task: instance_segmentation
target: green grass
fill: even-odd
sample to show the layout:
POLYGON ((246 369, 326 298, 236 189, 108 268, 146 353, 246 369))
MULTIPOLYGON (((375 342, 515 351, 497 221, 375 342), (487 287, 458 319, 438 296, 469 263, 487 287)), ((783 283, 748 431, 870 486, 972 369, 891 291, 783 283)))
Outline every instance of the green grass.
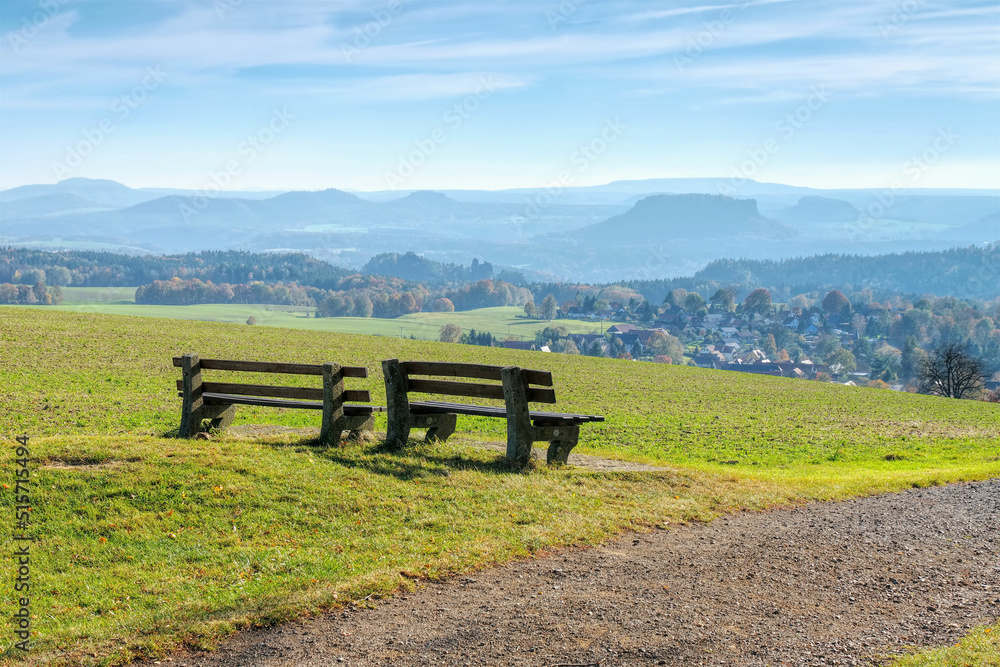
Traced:
POLYGON ((132 287, 74 287, 70 286, 61 288, 63 295, 63 306, 106 304, 134 304, 134 299, 136 288, 132 287))
POLYGON ((893 661, 890 667, 1000 667, 1000 623, 989 626, 976 628, 954 646, 926 650, 893 661))
POLYGON ((133 302, 135 288, 71 288, 64 288, 64 305, 36 307, 48 310, 126 315, 245 324, 250 316, 254 316, 259 326, 277 327, 392 337, 400 337, 436 341, 444 324, 455 323, 467 332, 471 329, 488 332, 500 339, 533 340, 536 333, 550 325, 563 326, 571 333, 597 333, 610 327, 614 322, 593 322, 577 320, 559 320, 552 322, 524 318, 522 308, 510 307, 488 308, 450 313, 417 313, 392 319, 368 318, 313 318, 314 307, 266 305, 203 304, 186 306, 138 305, 133 302))
MULTIPOLYGON (((464 571, 572 544, 594 544, 621 530, 710 517, 719 513, 1000 475, 997 405, 654 364, 322 332, 0 306, 0 439, 32 435, 36 586, 32 599, 37 649, 27 657, 9 654, 10 661, 121 662, 135 655, 157 655, 182 643, 204 645, 245 624, 272 622, 411 586, 417 578, 464 571), (559 409, 605 414, 608 422, 584 426, 578 451, 670 466, 662 473, 596 473, 565 466, 522 473, 509 468, 501 456, 472 444, 503 439, 505 424, 499 420, 460 418, 459 435, 446 444, 414 445, 398 453, 382 452, 379 440, 324 450, 302 435, 242 435, 236 430, 207 442, 166 437, 178 424, 179 408, 170 356, 185 352, 221 357, 318 363, 327 360, 369 367, 371 378, 348 386, 370 388, 376 401, 384 400, 379 361, 389 357, 511 364, 554 371, 559 409)), ((236 425, 319 426, 316 412, 239 408, 236 425)), ((5 447, 0 480, 13 477, 13 448, 5 447)), ((0 514, 12 516, 13 493, 0 488, 0 514)), ((13 614, 12 599, 3 597, 0 615, 13 614)), ((0 548, 11 549, 9 531, 3 531, 0 548)), ((316 379, 288 376, 288 382, 312 383, 316 379)))

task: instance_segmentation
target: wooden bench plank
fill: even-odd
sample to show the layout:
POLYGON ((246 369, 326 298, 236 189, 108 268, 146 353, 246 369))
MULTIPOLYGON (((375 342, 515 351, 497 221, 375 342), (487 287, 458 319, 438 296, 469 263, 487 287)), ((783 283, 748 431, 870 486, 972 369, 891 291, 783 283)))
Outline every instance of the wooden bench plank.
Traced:
MULTIPOLYGON (((300 401, 217 393, 205 393, 202 398, 206 404, 215 405, 235 404, 282 408, 305 409, 313 409, 322 410, 323 406, 322 401, 300 401)), ((353 416, 366 415, 375 412, 383 412, 387 409, 383 406, 344 404, 344 415, 353 416)))
MULTIPOLYGON (((235 395, 314 400, 323 398, 323 390, 319 388, 310 388, 214 382, 202 382, 202 391, 206 392, 235 395)), ((369 390, 344 390, 343 395, 343 401, 371 402, 369 390)), ((176 385, 179 390, 183 390, 183 381, 179 380, 176 385)))
POLYGON ((502 418, 506 417, 506 408, 432 401, 420 401, 418 402, 410 402, 410 410, 415 414, 446 414, 451 413, 472 416, 493 417, 502 418))
MULTIPOLYGON (((500 381, 501 377, 500 373, 501 367, 481 364, 438 362, 418 362, 411 361, 399 363, 406 376, 415 375, 440 376, 447 377, 459 377, 500 381)), ((529 383, 546 387, 553 387, 552 372, 524 369, 524 373, 529 383)))
MULTIPOLYGON (((411 378, 406 381, 408 391, 413 392, 438 394, 454 396, 463 396, 504 400, 503 385, 492 385, 411 378)), ((527 390, 528 401, 533 402, 553 404, 557 401, 553 389, 532 387, 527 390)))
MULTIPOLYGON (((417 414, 435 414, 452 413, 473 416, 506 418, 506 409, 502 407, 483 406, 435 401, 420 401, 418 402, 410 402, 411 411, 417 414)), ((592 415, 530 411, 529 415, 533 421, 537 421, 539 425, 547 425, 559 423, 577 423, 600 422, 604 421, 604 416, 592 415)))
MULTIPOLYGON (((289 363, 248 361, 213 359, 200 359, 199 363, 202 370, 222 370, 244 372, 262 372, 307 375, 322 375, 322 365, 289 363)), ((368 378, 367 367, 356 367, 342 366, 341 371, 344 377, 361 378, 368 378)), ((176 368, 181 366, 181 357, 173 357, 173 364, 176 368)))
POLYGON ((412 379, 407 379, 407 391, 413 392, 450 395, 503 400, 504 396, 502 385, 490 385, 436 380, 412 379))

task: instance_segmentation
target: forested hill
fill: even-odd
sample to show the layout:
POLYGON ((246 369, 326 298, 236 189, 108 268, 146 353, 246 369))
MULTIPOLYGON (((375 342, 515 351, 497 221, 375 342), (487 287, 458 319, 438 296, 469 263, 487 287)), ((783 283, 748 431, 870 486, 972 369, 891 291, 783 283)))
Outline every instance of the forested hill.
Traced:
POLYGON ((278 254, 237 251, 210 251, 164 256, 137 256, 97 251, 69 251, 53 252, 19 248, 0 248, 0 283, 33 283, 38 280, 49 285, 106 287, 113 286, 141 286, 156 280, 169 280, 174 277, 190 280, 195 279, 217 283, 248 283, 252 282, 295 283, 326 289, 333 289, 339 280, 355 272, 334 266, 301 253, 278 254), (28 272, 34 273, 29 281, 25 276, 28 272))
MULTIPOLYGON (((766 260, 724 259, 714 261, 690 277, 617 283, 637 292, 653 303, 660 303, 668 292, 678 287, 708 295, 721 287, 732 287, 744 293, 760 287, 769 289, 775 297, 812 292, 871 290, 876 299, 889 294, 929 294, 967 298, 993 299, 1000 296, 1000 242, 987 246, 960 248, 935 252, 911 252, 874 256, 830 254, 777 261, 766 260)), ((72 251, 52 252, 15 248, 0 248, 0 283, 90 286, 139 286, 170 279, 210 281, 216 285, 257 283, 294 284, 328 290, 341 290, 343 279, 359 272, 338 267, 300 253, 255 253, 239 251, 212 251, 164 256, 135 256, 96 251, 72 251)), ((523 275, 507 270, 495 275, 489 262, 475 263, 470 268, 435 262, 411 253, 380 255, 373 258, 359 273, 390 276, 431 286, 470 284, 491 278, 516 286, 530 287, 537 300, 551 292, 571 300, 577 292, 591 287, 583 284, 528 284, 523 275)))
POLYGON ((832 289, 851 290, 871 289, 874 294, 930 294, 963 298, 991 299, 1000 296, 1000 242, 988 246, 959 248, 934 252, 911 252, 873 256, 830 254, 775 261, 771 260, 722 259, 711 262, 691 277, 662 280, 629 281, 623 284, 641 293, 649 300, 659 302, 670 290, 681 287, 690 291, 710 292, 717 288, 731 286, 745 291, 763 286, 776 293, 802 293, 832 289))

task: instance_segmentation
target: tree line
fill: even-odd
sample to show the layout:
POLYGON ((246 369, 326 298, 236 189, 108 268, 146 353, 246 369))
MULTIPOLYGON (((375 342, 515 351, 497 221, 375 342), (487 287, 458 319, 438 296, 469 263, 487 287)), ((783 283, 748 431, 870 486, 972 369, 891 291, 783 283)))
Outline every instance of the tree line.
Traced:
POLYGON ((47 287, 44 282, 36 281, 33 285, 4 283, 0 284, 0 304, 9 305, 57 305, 63 302, 63 294, 60 286, 47 287))
POLYGON ((302 253, 254 253, 242 251, 206 251, 176 255, 127 255, 103 251, 48 251, 9 247, 0 249, 0 282, 31 284, 40 281, 51 285, 101 287, 137 287, 158 280, 170 280, 176 277, 186 281, 196 279, 217 284, 284 283, 293 283, 326 289, 334 288, 338 281, 353 272, 310 257, 302 253))
POLYGON ((767 288, 776 301, 786 301, 796 294, 825 291, 836 288, 845 291, 869 290, 878 299, 901 294, 952 296, 963 298, 991 299, 997 297, 1000 283, 1000 242, 984 246, 973 246, 933 252, 909 252, 872 256, 832 254, 776 260, 721 259, 713 261, 692 276, 657 280, 635 280, 623 282, 620 286, 640 292, 647 300, 658 303, 672 290, 678 288, 708 296, 720 288, 731 287, 744 295, 757 288, 767 288))
POLYGON ((530 297, 529 291, 500 281, 483 280, 467 285, 432 290, 425 285, 394 278, 356 274, 336 280, 334 290, 293 283, 215 283, 198 279, 184 280, 176 277, 169 280, 155 281, 137 288, 134 298, 137 304, 188 305, 203 303, 262 304, 316 306, 315 317, 364 317, 393 318, 426 310, 446 312, 500 306, 523 306, 530 297))

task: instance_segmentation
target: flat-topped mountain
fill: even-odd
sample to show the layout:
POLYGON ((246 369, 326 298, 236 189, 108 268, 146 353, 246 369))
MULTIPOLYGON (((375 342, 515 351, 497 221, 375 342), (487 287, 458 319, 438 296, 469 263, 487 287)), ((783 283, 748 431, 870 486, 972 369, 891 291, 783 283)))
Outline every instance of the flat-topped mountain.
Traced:
POLYGON ((806 196, 799 199, 797 205, 774 212, 774 218, 782 222, 794 225, 827 224, 856 221, 861 215, 860 211, 848 201, 818 196, 806 196))
POLYGON ((721 240, 733 237, 779 240, 792 237, 797 233, 791 228, 761 216, 753 199, 742 200, 720 195, 696 194, 654 195, 637 202, 633 208, 626 212, 580 230, 572 235, 582 241, 598 242, 614 245, 641 245, 647 243, 661 243, 679 239, 721 240))

